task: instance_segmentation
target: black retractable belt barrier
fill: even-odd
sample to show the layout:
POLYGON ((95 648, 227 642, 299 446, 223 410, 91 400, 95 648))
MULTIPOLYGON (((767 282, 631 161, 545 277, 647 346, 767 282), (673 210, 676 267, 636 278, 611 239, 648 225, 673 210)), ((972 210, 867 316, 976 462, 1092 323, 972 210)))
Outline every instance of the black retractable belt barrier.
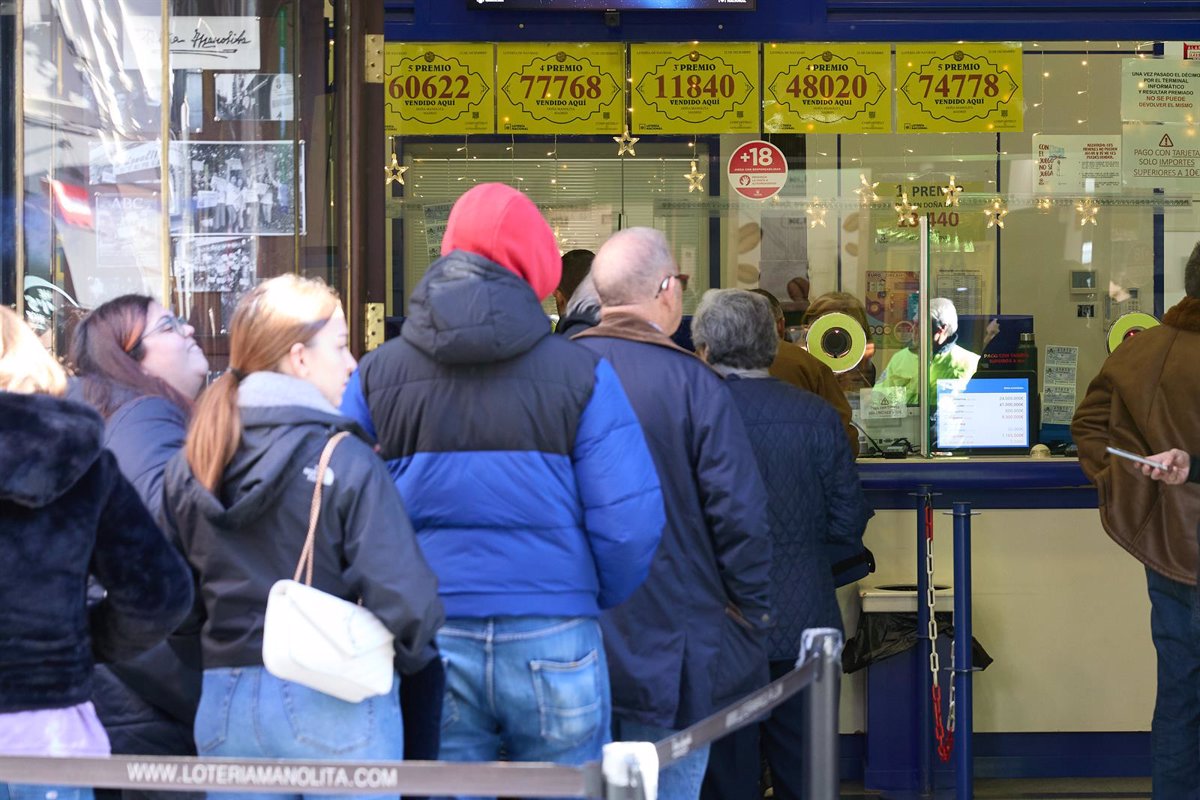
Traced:
MULTIPOLYGON (((614 771, 624 785, 607 785, 600 763, 592 762, 579 767, 529 762, 473 763, 430 761, 318 761, 298 760, 119 756, 83 758, 0 756, 0 783, 191 792, 206 791, 356 795, 452 795, 635 799, 648 797, 639 762, 624 755, 614 771)), ((838 783, 837 744, 837 704, 842 635, 834 629, 805 630, 804 648, 796 669, 752 694, 654 745, 660 771, 714 740, 757 721, 803 689, 810 688, 812 700, 807 722, 810 800, 836 800, 838 783)))

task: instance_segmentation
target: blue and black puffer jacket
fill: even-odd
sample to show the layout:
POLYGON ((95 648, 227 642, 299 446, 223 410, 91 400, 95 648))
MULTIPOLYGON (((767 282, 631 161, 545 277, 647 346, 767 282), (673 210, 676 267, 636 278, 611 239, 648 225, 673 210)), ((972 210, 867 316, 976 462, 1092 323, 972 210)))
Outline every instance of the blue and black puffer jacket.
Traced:
POLYGON ((448 619, 505 616, 594 616, 626 599, 646 577, 666 520, 659 481, 640 426, 612 366, 586 349, 553 333, 530 285, 508 269, 474 253, 455 249, 435 262, 414 292, 402 335, 365 357, 346 391, 341 410, 376 436, 430 565, 437 575, 448 619))

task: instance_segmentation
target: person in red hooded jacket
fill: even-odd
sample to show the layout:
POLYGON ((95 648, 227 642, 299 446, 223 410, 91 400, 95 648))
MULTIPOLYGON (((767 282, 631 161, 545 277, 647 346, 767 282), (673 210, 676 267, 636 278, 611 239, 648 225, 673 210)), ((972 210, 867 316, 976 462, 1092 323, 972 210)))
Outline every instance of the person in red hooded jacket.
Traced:
POLYGON ((611 707, 607 660, 598 622, 600 611, 623 602, 647 576, 666 519, 659 480, 639 422, 612 367, 601 357, 553 332, 540 304, 559 284, 561 261, 553 233, 531 199, 503 184, 480 184, 459 198, 451 211, 439 258, 415 288, 402 334, 365 357, 343 396, 342 411, 376 436, 438 582, 448 620, 436 639, 446 670, 439 757, 454 761, 515 760, 577 764, 598 759, 609 736, 611 707))

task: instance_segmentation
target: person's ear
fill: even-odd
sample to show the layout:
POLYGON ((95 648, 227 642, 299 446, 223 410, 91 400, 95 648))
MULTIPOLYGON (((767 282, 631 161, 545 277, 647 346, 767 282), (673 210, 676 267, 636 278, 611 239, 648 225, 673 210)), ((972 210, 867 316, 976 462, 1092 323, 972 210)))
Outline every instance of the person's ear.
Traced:
POLYGON ((293 344, 282 360, 280 367, 280 371, 292 376, 302 378, 306 377, 309 370, 305 345, 302 343, 298 342, 293 344))

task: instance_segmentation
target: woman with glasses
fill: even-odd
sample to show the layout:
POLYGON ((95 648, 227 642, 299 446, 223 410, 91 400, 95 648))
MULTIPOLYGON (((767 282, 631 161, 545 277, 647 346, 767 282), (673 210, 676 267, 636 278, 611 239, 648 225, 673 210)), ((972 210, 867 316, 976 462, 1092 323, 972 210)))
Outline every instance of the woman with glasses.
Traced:
MULTIPOLYGON (((123 476, 130 481, 151 513, 157 515, 162 507, 162 479, 167 462, 182 449, 193 402, 205 384, 209 363, 193 337, 193 328, 147 296, 126 294, 95 308, 77 326, 70 350, 70 360, 79 377, 72 395, 95 408, 105 421, 104 445, 113 452, 123 476)), ((175 640, 173 647, 163 643, 134 660, 97 667, 93 700, 116 754, 195 755, 192 728, 200 691, 199 638, 175 640)), ((157 794, 127 790, 123 794, 128 800, 157 794)))
MULTIPOLYGON (((191 609, 192 587, 186 564, 162 534, 102 443, 103 421, 90 407, 63 398, 68 384, 63 370, 15 313, 0 305, 0 610, 0 753, 7 755, 97 757, 109 755, 109 742, 91 701, 94 660, 127 659, 169 635, 191 609), (108 591, 90 604, 84 590, 88 575, 95 575, 108 591)), ((0 784, 0 798, 16 800, 92 798, 91 789, 0 784)))
POLYGON ((325 473, 312 551, 312 586, 343 599, 360 601, 394 635, 395 667, 406 674, 422 669, 435 655, 431 642, 444 617, 435 579, 417 545, 412 526, 389 473, 358 425, 337 410, 356 361, 349 352, 347 323, 336 294, 322 283, 287 274, 261 283, 241 299, 230 323, 230 369, 209 387, 196 405, 183 456, 168 464, 164 487, 164 520, 195 571, 203 614, 202 634, 203 688, 195 725, 196 746, 201 756, 359 760, 401 759, 404 750, 398 676, 388 693, 352 704, 269 673, 263 663, 264 616, 273 583, 293 575, 304 547, 319 461, 334 435, 350 433, 336 444, 325 473))

